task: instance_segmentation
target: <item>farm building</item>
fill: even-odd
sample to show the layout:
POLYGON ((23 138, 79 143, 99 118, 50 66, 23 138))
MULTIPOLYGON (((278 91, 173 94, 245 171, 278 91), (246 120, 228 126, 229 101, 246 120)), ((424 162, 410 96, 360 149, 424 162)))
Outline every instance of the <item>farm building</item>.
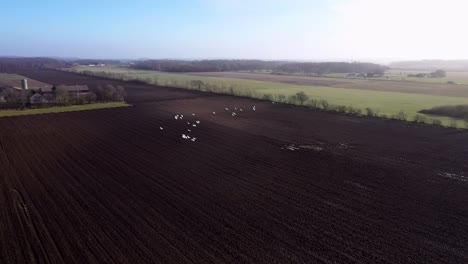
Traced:
POLYGON ((72 86, 57 86, 57 89, 66 91, 70 94, 68 95, 79 95, 79 96, 83 95, 87 95, 90 91, 87 85, 76 85, 72 86))
POLYGON ((34 105, 37 104, 43 104, 48 102, 43 95, 39 94, 40 93, 36 93, 30 97, 30 103, 34 105))
POLYGON ((347 73, 349 74, 345 74, 344 77, 345 78, 353 78, 358 77, 358 74, 356 73, 347 73))
MULTIPOLYGON (((69 92, 67 93, 71 96, 78 96, 87 95, 90 91, 87 85, 76 85, 70 86, 60 85, 55 87, 57 88, 55 89, 62 91, 69 92)), ((31 89, 43 94, 52 94, 55 86, 44 86, 46 87, 35 88, 37 89, 31 89)))

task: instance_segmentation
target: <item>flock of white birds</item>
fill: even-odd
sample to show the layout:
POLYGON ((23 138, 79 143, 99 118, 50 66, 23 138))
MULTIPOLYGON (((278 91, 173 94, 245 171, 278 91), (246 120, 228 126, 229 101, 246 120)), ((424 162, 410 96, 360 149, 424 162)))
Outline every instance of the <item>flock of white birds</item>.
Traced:
MULTIPOLYGON (((185 132, 181 134, 181 137, 186 140, 190 140, 190 141, 194 142, 198 139, 197 138, 188 134, 188 133, 192 132, 192 129, 196 128, 201 124, 201 120, 196 120, 196 121, 192 123, 193 122, 187 121, 186 123, 188 127, 185 132)), ((243 109, 241 108, 234 107, 233 110, 228 109, 230 108, 225 108, 226 111, 231 111, 231 116, 233 117, 237 116, 237 111, 242 112, 243 112, 243 109)), ((184 115, 180 114, 176 114, 174 117, 175 120, 179 120, 179 121, 184 119, 184 115)), ((256 111, 256 107, 255 105, 251 107, 253 111, 256 111)), ((196 116, 196 114, 192 112, 192 117, 196 116)), ((216 116, 216 112, 213 111, 212 114, 216 116)), ((161 126, 160 129, 162 131, 165 129, 161 126)))

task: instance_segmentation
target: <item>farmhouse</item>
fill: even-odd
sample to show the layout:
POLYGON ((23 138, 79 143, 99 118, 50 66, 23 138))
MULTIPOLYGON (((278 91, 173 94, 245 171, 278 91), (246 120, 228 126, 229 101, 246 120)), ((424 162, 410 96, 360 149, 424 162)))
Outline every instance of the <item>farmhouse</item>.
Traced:
POLYGON ((33 94, 30 98, 30 103, 34 105, 35 104, 40 104, 47 103, 47 101, 44 97, 44 96, 38 93, 33 94))

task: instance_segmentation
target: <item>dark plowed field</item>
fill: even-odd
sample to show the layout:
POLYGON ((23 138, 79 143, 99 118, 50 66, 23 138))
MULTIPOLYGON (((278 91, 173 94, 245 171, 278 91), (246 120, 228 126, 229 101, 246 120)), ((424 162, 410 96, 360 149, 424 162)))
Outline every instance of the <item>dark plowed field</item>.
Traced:
MULTIPOLYGON (((244 99, 136 84, 120 83, 126 87, 132 107, 81 112, 0 119, 0 263, 468 263, 468 132, 375 119, 360 118, 244 99), (184 115, 183 120, 175 119, 176 114, 184 115), (182 138, 182 134, 190 135, 191 139, 182 138)), ((47 83, 84 84, 91 86, 118 82, 53 71, 25 70, 21 74, 47 83)))

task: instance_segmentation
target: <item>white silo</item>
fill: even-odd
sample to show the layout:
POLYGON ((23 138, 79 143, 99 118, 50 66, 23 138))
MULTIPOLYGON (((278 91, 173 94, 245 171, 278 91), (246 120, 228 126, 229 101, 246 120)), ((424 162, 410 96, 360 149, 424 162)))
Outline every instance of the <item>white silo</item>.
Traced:
POLYGON ((23 79, 22 82, 22 89, 24 90, 28 90, 28 84, 27 79, 23 79))

